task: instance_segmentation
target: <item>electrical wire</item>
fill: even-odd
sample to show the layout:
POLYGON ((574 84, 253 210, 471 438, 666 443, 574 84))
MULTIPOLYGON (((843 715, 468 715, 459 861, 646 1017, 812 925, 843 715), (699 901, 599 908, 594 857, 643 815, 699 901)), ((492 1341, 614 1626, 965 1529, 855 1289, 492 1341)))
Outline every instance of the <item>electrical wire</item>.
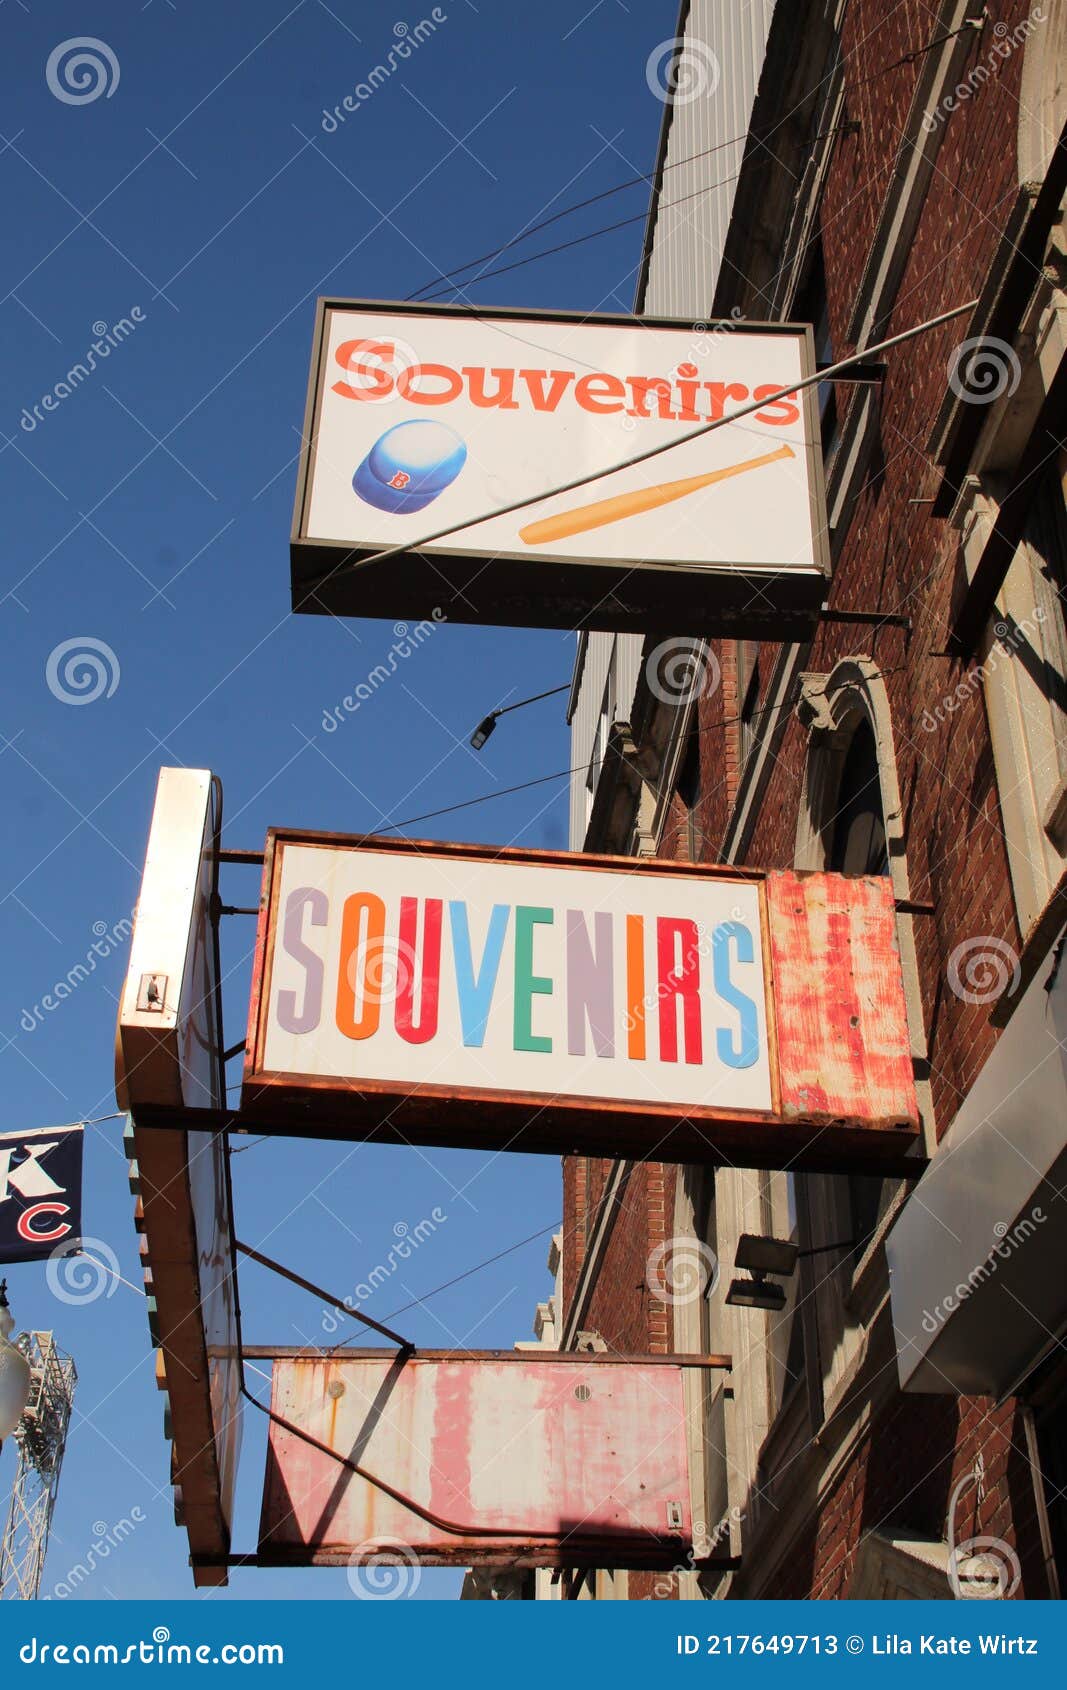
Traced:
MULTIPOLYGON (((587 772, 603 766, 603 759, 591 759, 588 763, 573 766, 505 788, 501 788, 458 803, 388 824, 374 831, 379 834, 390 832, 442 816, 508 795, 512 795, 552 781, 587 772)), ((786 708, 794 701, 790 697, 778 703, 760 708, 745 716, 724 717, 715 722, 695 727, 692 731, 699 735, 708 732, 717 731, 742 722, 750 723, 763 716, 786 708)), ((908 665, 898 665, 882 672, 883 679, 902 671, 908 665)))
MULTIPOLYGON (((407 301, 414 301, 429 288, 439 286, 481 264, 490 262, 518 244, 577 211, 586 209, 634 186, 654 184, 654 173, 641 173, 600 192, 569 205, 533 224, 497 247, 425 282, 411 294, 405 296, 407 301)), ((663 166, 662 173, 677 169, 747 140, 748 131, 723 142, 663 166)))
MULTIPOLYGON (((440 290, 455 292, 469 284, 453 281, 469 271, 494 260, 536 234, 579 211, 587 209, 635 186, 648 185, 655 187, 656 173, 640 173, 602 191, 570 204, 533 224, 497 247, 427 281, 404 298, 409 302, 429 302, 441 296, 440 290)), ((916 62, 931 51, 971 29, 979 30, 974 20, 968 20, 957 30, 949 32, 881 67, 849 85, 849 92, 855 92, 897 69, 916 62)), ((752 139, 758 145, 764 146, 784 123, 784 117, 761 137, 750 130, 678 160, 663 163, 658 173, 661 180, 667 173, 752 139)), ((556 247, 533 254, 513 265, 480 274, 469 281, 479 281, 566 250, 571 246, 614 231, 629 222, 646 220, 649 214, 648 209, 638 216, 597 230, 556 247)), ((845 123, 830 131, 814 136, 808 145, 813 146, 851 127, 845 123)), ((734 175, 706 185, 699 193, 708 193, 737 179, 734 175)), ((674 204, 684 203, 682 198, 651 207, 657 215, 674 204)))
MULTIPOLYGON (((454 1286, 543 1236, 560 1230, 562 1222, 555 1222, 529 1235, 402 1306, 383 1318, 387 1323, 416 1307, 421 1306, 431 1298, 454 1286)), ((362 1334, 356 1333, 333 1348, 339 1349, 344 1347, 362 1334)))
MULTIPOLYGON (((642 212, 588 232, 546 249, 542 249, 512 263, 481 272, 472 281, 481 281, 506 274, 546 257, 564 252, 587 242, 639 222, 647 221, 648 213, 647 209, 642 212)), ((739 172, 658 206, 657 214, 692 200, 737 180, 739 172)), ((453 293, 469 284, 461 283, 448 283, 425 295, 416 303, 431 303, 449 293, 453 293)))

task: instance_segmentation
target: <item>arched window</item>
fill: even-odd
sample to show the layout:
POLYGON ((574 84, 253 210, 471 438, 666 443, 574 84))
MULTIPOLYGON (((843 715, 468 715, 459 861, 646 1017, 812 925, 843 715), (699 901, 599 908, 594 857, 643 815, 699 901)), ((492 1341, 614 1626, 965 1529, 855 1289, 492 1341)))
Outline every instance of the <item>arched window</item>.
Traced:
MULTIPOLYGON (((795 850, 797 868, 890 877, 898 900, 910 897, 904 843, 902 804, 897 776, 891 713, 885 684, 877 665, 865 657, 842 659, 829 674, 805 674, 796 714, 809 733, 808 759, 795 850)), ((896 1183, 858 1174, 843 1178, 804 1176, 802 1197, 810 1243, 818 1246, 836 1239, 854 1241, 850 1255, 839 1258, 842 1270, 855 1271, 897 1189, 896 1183)), ((834 1354, 840 1314, 839 1291, 827 1283, 818 1295, 825 1355, 834 1354)), ((906 920, 899 930, 907 991, 910 974, 909 1008, 921 1017, 911 937, 906 920)))
POLYGON ((829 845, 827 869, 854 876, 889 874, 889 865, 877 749, 871 722, 864 716, 854 729, 842 765, 829 845))

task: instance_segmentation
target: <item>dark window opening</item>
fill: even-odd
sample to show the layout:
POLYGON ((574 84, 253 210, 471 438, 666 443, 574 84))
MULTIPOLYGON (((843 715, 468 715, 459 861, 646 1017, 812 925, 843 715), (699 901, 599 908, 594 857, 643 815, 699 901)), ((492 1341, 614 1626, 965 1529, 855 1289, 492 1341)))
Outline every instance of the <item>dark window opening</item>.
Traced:
MULTIPOLYGON (((887 875, 889 869, 876 742, 871 724, 864 718, 853 733, 842 767, 827 864, 829 870, 847 875, 887 875)), ((851 1174, 848 1179, 854 1262, 858 1262, 873 1235, 892 1186, 877 1177, 851 1174)))
POLYGON ((885 875, 889 871, 876 743, 870 722, 864 720, 854 732, 844 760, 838 792, 827 863, 828 870, 848 875, 885 875))
MULTIPOLYGON (((816 362, 820 364, 832 364, 834 356, 830 327, 823 242, 821 232, 814 240, 806 274, 794 300, 791 315, 795 320, 812 324, 816 362)), ((839 420, 836 383, 829 381, 820 384, 817 390, 824 459, 829 460, 838 438, 839 420)))
POLYGON ((743 641, 738 644, 737 653, 739 712, 738 737, 739 763, 742 769, 757 739, 756 723, 758 719, 760 692, 759 652, 757 642, 743 641))
POLYGON ((703 832, 700 822, 700 805, 702 793, 700 754, 700 735, 698 727, 695 723, 690 732, 676 782, 676 793, 686 809, 685 834, 688 858, 692 861, 702 860, 703 832))

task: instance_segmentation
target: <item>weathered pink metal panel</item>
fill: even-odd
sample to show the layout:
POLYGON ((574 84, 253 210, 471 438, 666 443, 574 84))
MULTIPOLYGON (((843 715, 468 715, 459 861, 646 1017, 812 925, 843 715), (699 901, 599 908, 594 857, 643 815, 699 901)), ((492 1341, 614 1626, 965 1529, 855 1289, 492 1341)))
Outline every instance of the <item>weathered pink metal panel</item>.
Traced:
POLYGON ((272 1411, 382 1480, 437 1518, 433 1524, 275 1423, 271 1426, 261 1525, 261 1552, 281 1559, 310 1552, 317 1561, 351 1560, 388 1538, 408 1547, 420 1560, 469 1561, 489 1553, 534 1564, 565 1564, 595 1544, 668 1561, 693 1538, 681 1368, 597 1361, 586 1365, 538 1358, 462 1359, 314 1358, 274 1360, 272 1411))
POLYGON ((896 929, 893 887, 888 877, 852 877, 784 872, 767 875, 766 890, 781 1094, 779 1108, 784 1119, 860 1123, 869 1128, 919 1124, 896 929))

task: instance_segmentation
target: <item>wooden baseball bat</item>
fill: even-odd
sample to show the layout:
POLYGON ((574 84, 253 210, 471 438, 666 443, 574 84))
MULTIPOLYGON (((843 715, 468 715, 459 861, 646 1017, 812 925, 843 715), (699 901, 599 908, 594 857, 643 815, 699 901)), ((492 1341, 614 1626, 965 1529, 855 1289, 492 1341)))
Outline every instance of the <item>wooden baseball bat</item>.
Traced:
POLYGON ((654 509, 721 481, 767 464, 796 456, 792 446, 784 445, 774 451, 725 468, 615 496, 534 522, 519 530, 520 538, 528 545, 544 544, 562 539, 654 509))

